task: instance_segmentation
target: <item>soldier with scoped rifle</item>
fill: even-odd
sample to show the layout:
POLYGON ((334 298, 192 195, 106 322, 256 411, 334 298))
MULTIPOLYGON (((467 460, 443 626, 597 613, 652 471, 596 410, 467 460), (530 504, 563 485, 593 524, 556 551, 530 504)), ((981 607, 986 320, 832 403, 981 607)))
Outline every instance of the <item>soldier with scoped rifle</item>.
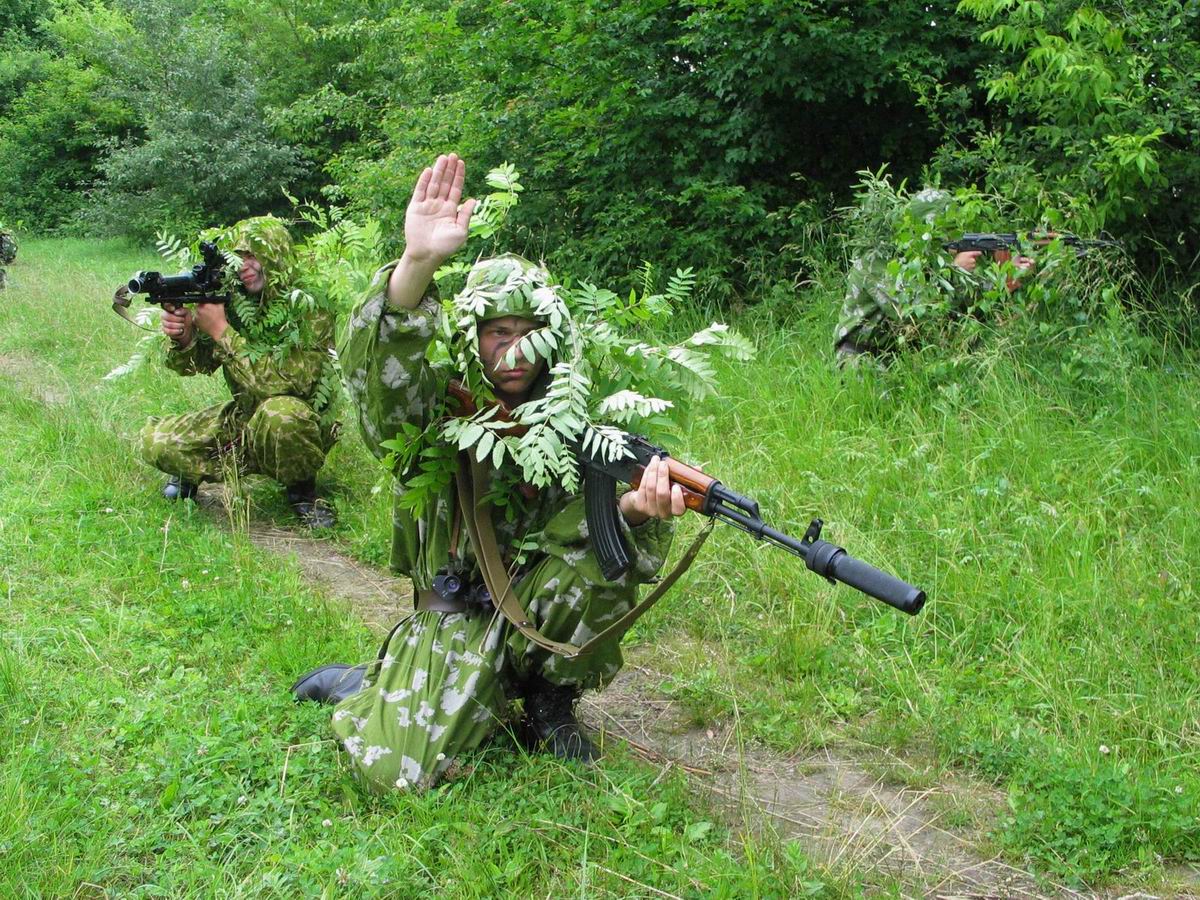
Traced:
POLYGON ((546 270, 514 254, 480 260, 470 270, 448 318, 432 282, 435 271, 465 243, 476 200, 461 200, 466 164, 451 153, 420 173, 406 214, 404 255, 378 272, 369 295, 355 308, 340 346, 341 368, 367 444, 381 458, 399 443, 455 423, 472 422, 445 451, 453 473, 421 507, 405 501, 431 476, 415 464, 395 470, 391 567, 412 579, 417 611, 396 625, 370 664, 324 666, 301 677, 292 688, 297 697, 335 704, 333 726, 360 776, 374 790, 421 790, 437 784, 459 755, 477 747, 506 722, 511 701, 524 704, 519 734, 531 746, 566 760, 592 762, 599 752, 575 717, 574 706, 582 690, 603 688, 622 666, 620 639, 636 618, 668 590, 695 556, 709 529, 704 530, 672 571, 639 601, 640 587, 655 582, 667 556, 675 519, 690 510, 733 525, 800 557, 820 575, 852 585, 912 615, 923 606, 925 593, 852 557, 821 538, 818 519, 800 540, 769 527, 753 501, 645 440, 628 434, 619 441, 583 421, 569 446, 584 474, 582 494, 551 480, 536 488, 499 445, 499 438, 529 439, 545 422, 535 411, 552 408, 568 348, 588 340, 546 270), (445 341, 452 365, 427 352, 435 341, 445 341), (537 355, 520 350, 528 339, 544 348, 537 355), (488 443, 476 440, 490 427, 488 443))
POLYGON ((286 294, 292 240, 283 221, 268 215, 241 221, 228 230, 224 249, 212 241, 200 242, 201 262, 173 276, 153 271, 138 272, 114 296, 113 309, 127 319, 132 295, 141 294, 162 307, 161 329, 172 341, 165 360, 167 367, 182 376, 222 372, 233 396, 228 402, 187 414, 152 418, 141 433, 142 458, 168 475, 162 494, 169 500, 193 499, 201 482, 222 480, 231 465, 241 474, 264 474, 284 485, 288 501, 302 523, 316 529, 335 525, 334 509, 316 495, 315 479, 335 438, 335 428, 322 417, 316 394, 334 342, 334 319, 323 312, 308 316, 304 341, 280 356, 251 345, 234 304, 235 295, 262 310, 286 294), (236 271, 231 278, 225 248, 235 254, 236 271))

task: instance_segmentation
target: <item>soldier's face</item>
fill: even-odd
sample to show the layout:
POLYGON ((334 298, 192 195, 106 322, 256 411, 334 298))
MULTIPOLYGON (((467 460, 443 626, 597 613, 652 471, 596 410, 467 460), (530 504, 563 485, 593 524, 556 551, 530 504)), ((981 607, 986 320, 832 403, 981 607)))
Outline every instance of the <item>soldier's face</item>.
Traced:
POLYGON ((265 277, 261 263, 252 253, 244 253, 242 257, 242 265, 239 271, 239 278, 245 291, 251 294, 259 294, 265 286, 265 277))
POLYGON ((497 397, 509 404, 524 402, 533 383, 543 370, 546 361, 540 359, 533 365, 519 351, 512 367, 505 365, 504 356, 510 348, 515 346, 523 336, 539 327, 538 321, 518 316, 507 316, 482 323, 478 332, 480 353, 486 375, 492 383, 497 397))

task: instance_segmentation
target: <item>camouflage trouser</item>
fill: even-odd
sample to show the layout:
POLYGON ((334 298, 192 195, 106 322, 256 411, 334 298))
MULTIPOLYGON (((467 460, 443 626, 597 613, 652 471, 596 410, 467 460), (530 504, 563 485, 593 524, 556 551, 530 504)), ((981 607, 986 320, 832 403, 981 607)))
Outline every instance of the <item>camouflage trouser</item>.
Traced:
MULTIPOLYGON (((368 666, 363 690, 340 703, 333 714, 333 727, 365 781, 374 789, 424 789, 435 785, 457 755, 476 748, 505 721, 510 696, 525 675, 536 671, 553 683, 598 689, 609 682, 623 664, 618 635, 580 658, 567 659, 537 648, 503 619, 489 612, 466 615, 426 611, 416 613, 396 626, 379 658, 368 666)), ((570 549, 554 540, 578 532, 579 505, 554 518, 545 531, 544 555, 515 586, 517 597, 541 632, 550 639, 581 644, 628 611, 636 599, 637 587, 623 578, 615 582, 604 581, 591 546, 570 549)))
POLYGON ((195 483, 222 480, 225 467, 235 463, 240 474, 264 474, 288 485, 313 478, 322 466, 332 440, 329 430, 322 427, 319 415, 304 401, 289 395, 267 398, 248 416, 233 402, 182 415, 150 419, 141 434, 142 452, 145 461, 166 473, 195 483))

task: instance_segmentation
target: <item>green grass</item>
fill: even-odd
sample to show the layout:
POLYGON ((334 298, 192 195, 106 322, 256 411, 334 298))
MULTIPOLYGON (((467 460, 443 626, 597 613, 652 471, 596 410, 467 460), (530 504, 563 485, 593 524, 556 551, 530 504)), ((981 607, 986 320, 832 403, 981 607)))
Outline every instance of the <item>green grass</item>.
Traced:
POLYGON ((728 714, 736 701, 748 732, 783 749, 851 737, 940 766, 965 768, 1008 789, 1011 809, 996 837, 1013 856, 1075 881, 1154 872, 1160 859, 1200 861, 1200 634, 1196 627, 1200 485, 1200 401, 1195 363, 1166 355, 1142 366, 1132 351, 1108 368, 1064 375, 1064 347, 1017 354, 996 337, 967 365, 948 366, 936 354, 912 355, 887 372, 842 376, 829 369, 825 310, 770 340, 754 367, 725 373, 723 403, 691 430, 687 451, 725 481, 759 498, 766 514, 798 534, 811 514, 826 518, 828 539, 926 589, 932 601, 912 620, 843 588, 828 588, 796 563, 731 534, 722 535, 678 597, 656 616, 654 638, 689 635, 691 650, 676 664, 672 689, 692 703, 699 717, 728 714))
MULTIPOLYGON (((147 415, 219 401, 225 391, 218 379, 181 379, 151 364, 118 381, 102 381, 104 374, 127 358, 139 335, 107 309, 113 285, 154 260, 150 253, 116 243, 27 240, 0 308, 0 674, 0 897, 101 896, 455 896, 780 896, 854 894, 856 876, 815 871, 794 845, 733 834, 689 793, 686 783, 615 748, 602 768, 586 771, 523 755, 504 739, 469 759, 460 779, 424 796, 370 797, 360 790, 331 739, 327 709, 293 703, 286 689, 298 673, 329 660, 367 658, 376 640, 350 610, 323 597, 290 562, 254 547, 189 504, 168 505, 158 495, 161 477, 137 460, 135 438, 147 415)), ((351 430, 330 462, 326 481, 346 521, 340 539, 366 557, 381 560, 388 542, 375 469, 351 430)), ((253 502, 291 524, 277 486, 259 481, 249 488, 253 502)))
MULTIPOLYGON (((993 338, 968 361, 935 354, 909 356, 887 372, 842 376, 830 369, 829 332, 837 297, 817 289, 804 294, 805 311, 779 324, 765 316, 742 323, 762 347, 755 364, 722 371, 722 393, 692 425, 680 451, 734 488, 757 498, 771 523, 798 536, 820 514, 830 541, 928 590, 931 602, 915 619, 819 579, 790 556, 720 528, 680 587, 636 627, 632 641, 652 646, 665 685, 701 722, 737 714, 744 733, 786 752, 832 744, 879 746, 929 772, 955 771, 989 779, 1010 794, 994 840, 1013 859, 1076 882, 1155 881, 1163 862, 1200 861, 1200 631, 1196 630, 1200 394, 1195 363, 1166 353, 1148 362, 1123 349, 1118 329, 1080 364, 1063 347, 1020 352, 993 338)), ((285 689, 295 672, 331 659, 365 657, 373 642, 348 611, 324 602, 293 568, 156 496, 159 478, 136 460, 133 438, 149 413, 189 409, 223 395, 217 379, 179 379, 152 366, 116 383, 98 379, 127 356, 136 334, 106 308, 112 285, 149 259, 121 245, 27 241, 0 314, 0 478, 0 552, 3 563, 0 741, 0 893, 70 893, 87 881, 128 893, 364 893, 652 895, 628 880, 678 894, 795 895, 816 880, 836 894, 876 880, 869 875, 816 873, 795 849, 729 835, 674 782, 621 755, 586 776, 499 747, 482 754, 471 778, 425 797, 364 798, 330 746, 324 711, 290 705, 285 689), (49 384, 66 402, 38 399, 49 384)), ((388 495, 351 424, 322 475, 342 516, 336 539, 357 556, 382 565, 387 553, 388 495)), ((254 486, 254 502, 287 521, 276 487, 254 486)))

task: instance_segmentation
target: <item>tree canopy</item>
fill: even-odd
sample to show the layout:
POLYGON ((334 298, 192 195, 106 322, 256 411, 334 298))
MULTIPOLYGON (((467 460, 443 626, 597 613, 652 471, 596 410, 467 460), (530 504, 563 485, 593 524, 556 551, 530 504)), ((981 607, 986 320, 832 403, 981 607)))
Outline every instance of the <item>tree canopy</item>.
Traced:
POLYGON ((1025 224, 1117 232, 1148 266, 1171 265, 1173 277, 1194 280, 1200 170, 1194 151, 1200 119, 1200 1, 1178 0, 1135 6, 1111 0, 584 0, 350 0, 222 0, 200 6, 172 0, 22 0, 0 16, 0 217, 36 229, 140 234, 218 225, 248 214, 287 210, 285 192, 377 219, 394 250, 412 179, 432 154, 454 148, 481 174, 505 161, 520 170, 529 189, 511 221, 513 250, 544 258, 564 275, 602 277, 634 271, 643 260, 697 270, 700 299, 752 301, 772 284, 799 278, 798 232, 853 198, 859 172, 887 166, 895 179, 979 188, 1009 198, 1025 224))

